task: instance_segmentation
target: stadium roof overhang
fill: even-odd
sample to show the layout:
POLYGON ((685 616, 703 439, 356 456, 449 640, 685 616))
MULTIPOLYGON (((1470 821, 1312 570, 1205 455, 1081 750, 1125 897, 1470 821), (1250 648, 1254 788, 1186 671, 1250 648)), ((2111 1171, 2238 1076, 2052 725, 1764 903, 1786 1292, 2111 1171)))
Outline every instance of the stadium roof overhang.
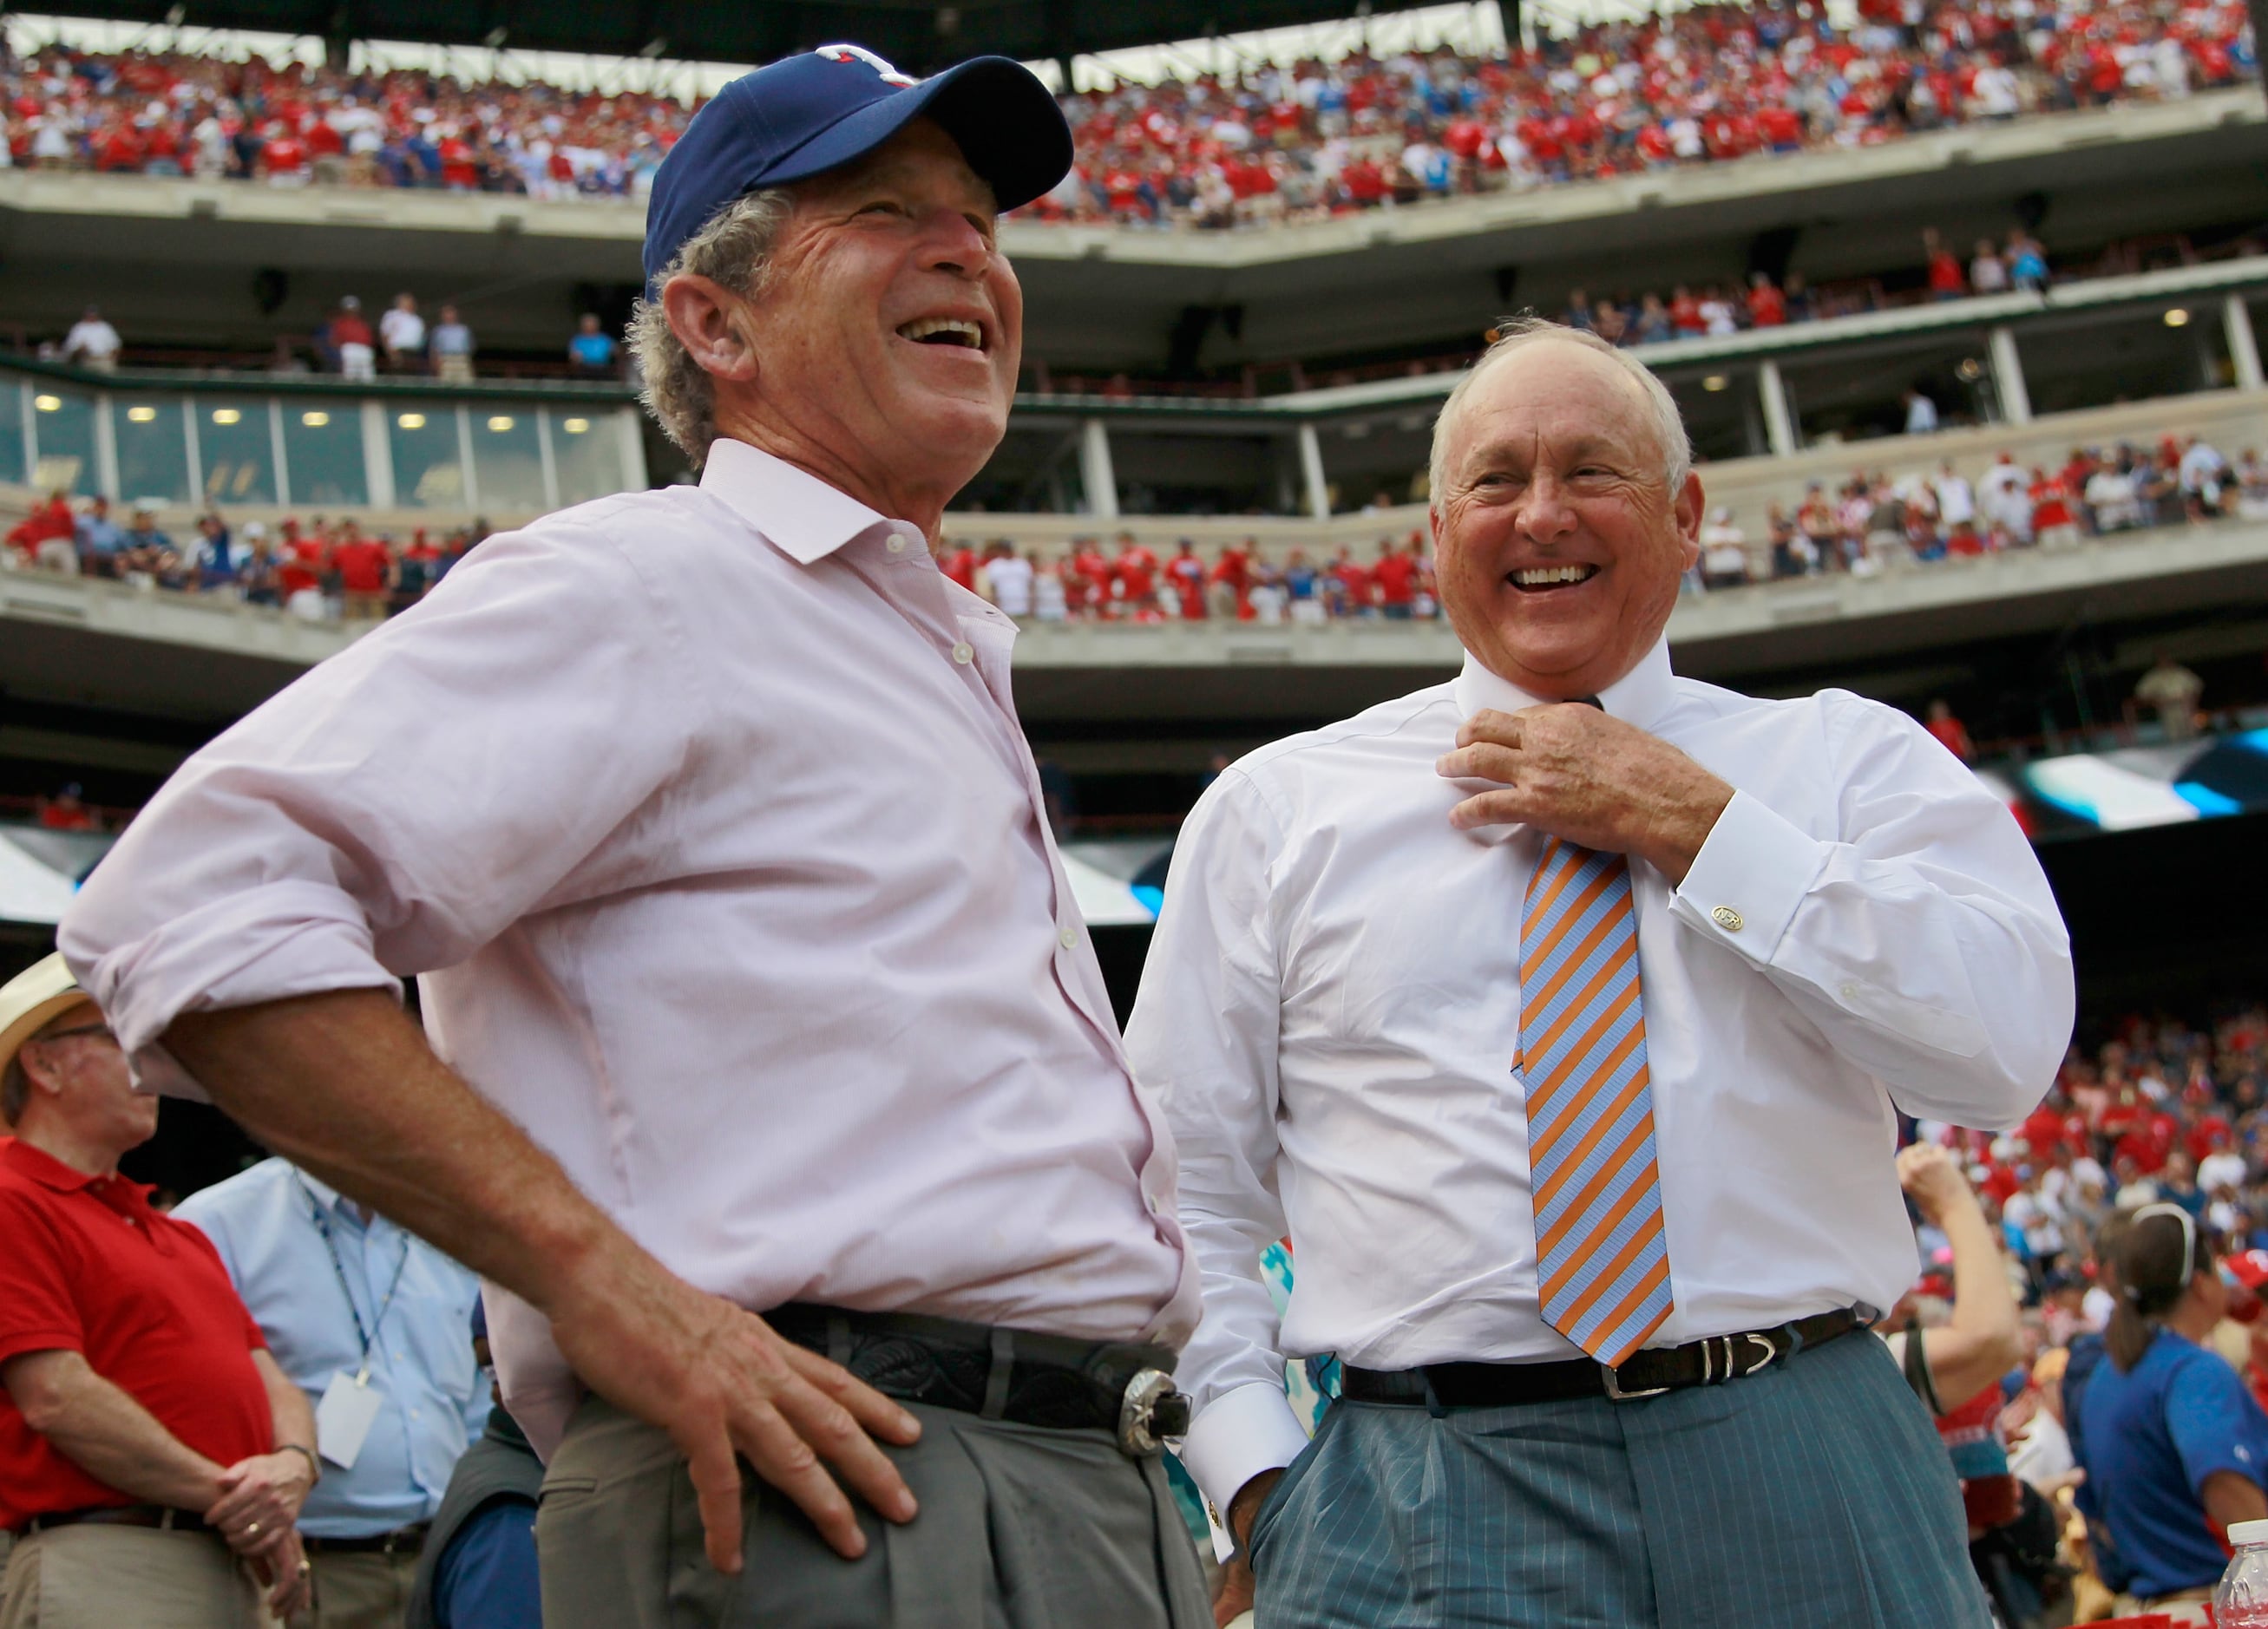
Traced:
POLYGON ((72 0, 70 14, 129 21, 276 33, 341 41, 366 39, 703 61, 763 62, 826 43, 855 42, 884 55, 907 71, 926 73, 975 55, 995 53, 1026 60, 1057 58, 1215 35, 1229 24, 1239 33, 1330 20, 1355 10, 1350 0, 1238 0, 1233 18, 1197 0, 1115 0, 1108 5, 1080 4, 1072 0, 869 0, 863 4, 717 4, 711 0, 72 0))

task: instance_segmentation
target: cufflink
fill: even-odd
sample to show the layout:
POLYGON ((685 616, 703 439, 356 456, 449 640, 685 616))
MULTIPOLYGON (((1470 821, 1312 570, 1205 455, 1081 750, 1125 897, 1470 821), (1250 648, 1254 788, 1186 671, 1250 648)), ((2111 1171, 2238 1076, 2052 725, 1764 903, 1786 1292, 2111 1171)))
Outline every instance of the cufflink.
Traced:
POLYGON ((1742 930, 1744 925, 1744 920, 1740 913, 1731 906, 1720 905, 1711 911, 1711 917, 1719 928, 1729 933, 1736 933, 1742 930))

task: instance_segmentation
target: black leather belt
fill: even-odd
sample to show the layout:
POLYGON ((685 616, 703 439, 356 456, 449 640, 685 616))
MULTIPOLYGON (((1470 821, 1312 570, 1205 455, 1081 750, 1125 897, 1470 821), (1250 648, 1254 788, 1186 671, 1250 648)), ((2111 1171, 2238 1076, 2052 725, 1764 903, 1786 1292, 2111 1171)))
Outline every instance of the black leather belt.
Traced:
POLYGON ((1598 1397, 1625 1401, 1745 1377, 1860 1326, 1855 1311, 1845 1308, 1769 1330, 1712 1337, 1673 1348, 1641 1350, 1616 1368, 1584 1359, 1533 1363, 1446 1362, 1401 1371, 1380 1371, 1343 1365, 1342 1397, 1352 1401, 1462 1407, 1503 1406, 1598 1397))
POLYGON ((194 1511, 151 1504, 85 1508, 35 1515, 17 1530, 25 1537, 45 1530, 80 1524, 114 1525, 166 1530, 211 1531, 202 1515, 194 1511))
POLYGON ((376 1553, 385 1555, 416 1555, 421 1553, 430 1524, 417 1523, 379 1534, 342 1537, 325 1537, 302 1534, 302 1545, 308 1554, 376 1553))
POLYGON ((1175 1355, 1165 1347, 1124 1343, 1104 1343, 919 1315, 859 1312, 806 1303, 788 1303, 762 1315, 781 1337, 828 1357, 887 1396, 998 1420, 1051 1428, 1107 1430, 1130 1457, 1145 1457, 1160 1451, 1164 1439, 1186 1434, 1190 1414, 1189 1400, 1171 1384, 1175 1355))

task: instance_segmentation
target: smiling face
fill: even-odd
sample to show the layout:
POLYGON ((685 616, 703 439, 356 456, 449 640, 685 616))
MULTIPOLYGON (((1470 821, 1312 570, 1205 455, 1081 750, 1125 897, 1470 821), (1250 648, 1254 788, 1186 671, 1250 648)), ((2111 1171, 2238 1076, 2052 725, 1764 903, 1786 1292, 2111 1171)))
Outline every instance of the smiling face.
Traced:
POLYGON ((1689 474, 1675 494, 1666 485, 1667 458, 1644 386, 1611 358, 1577 342, 1542 338, 1512 349, 1473 383, 1450 429, 1440 489, 1435 497, 1436 574, 1444 607, 1465 649, 1492 671, 1540 700, 1564 701, 1594 695, 1629 672, 1658 639, 1677 600, 1681 575, 1695 562, 1703 503, 1699 480, 1689 474))
MULTIPOLYGON (((1016 277, 996 246, 996 210, 990 191, 942 128, 923 118, 861 161, 796 186, 793 208, 777 238, 763 287, 739 312, 756 362, 748 410, 754 419, 874 495, 942 487, 948 497, 980 469, 1003 436, 1020 359, 1022 300, 1016 277)), ((719 390, 720 426, 727 402, 719 390)))

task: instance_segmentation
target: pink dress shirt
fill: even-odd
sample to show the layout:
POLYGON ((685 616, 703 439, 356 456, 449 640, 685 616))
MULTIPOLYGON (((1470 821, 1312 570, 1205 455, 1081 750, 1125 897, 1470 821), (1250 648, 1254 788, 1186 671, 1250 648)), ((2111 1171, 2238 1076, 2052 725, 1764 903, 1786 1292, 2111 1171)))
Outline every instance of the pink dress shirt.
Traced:
MULTIPOLYGON (((792 1300, 917 1311, 1089 1338, 1183 1343, 1198 1317, 1196 1276, 1175 1216, 1174 1148, 1159 1112, 1130 1075, 1098 966, 1043 819, 1042 789, 1009 695, 1012 622, 938 571, 918 532, 743 444, 718 442, 700 485, 604 499, 489 539, 425 601, 292 685, 186 763, 99 868, 61 927, 61 945, 149 1082, 195 1091, 155 1042, 177 1015, 419 976, 425 1026, 438 1053, 523 1127, 633 1236, 688 1281, 757 1310, 792 1300)), ((507 1401, 541 1451, 554 1446, 579 1394, 539 1314, 490 1286, 491 1333, 507 1401)))

